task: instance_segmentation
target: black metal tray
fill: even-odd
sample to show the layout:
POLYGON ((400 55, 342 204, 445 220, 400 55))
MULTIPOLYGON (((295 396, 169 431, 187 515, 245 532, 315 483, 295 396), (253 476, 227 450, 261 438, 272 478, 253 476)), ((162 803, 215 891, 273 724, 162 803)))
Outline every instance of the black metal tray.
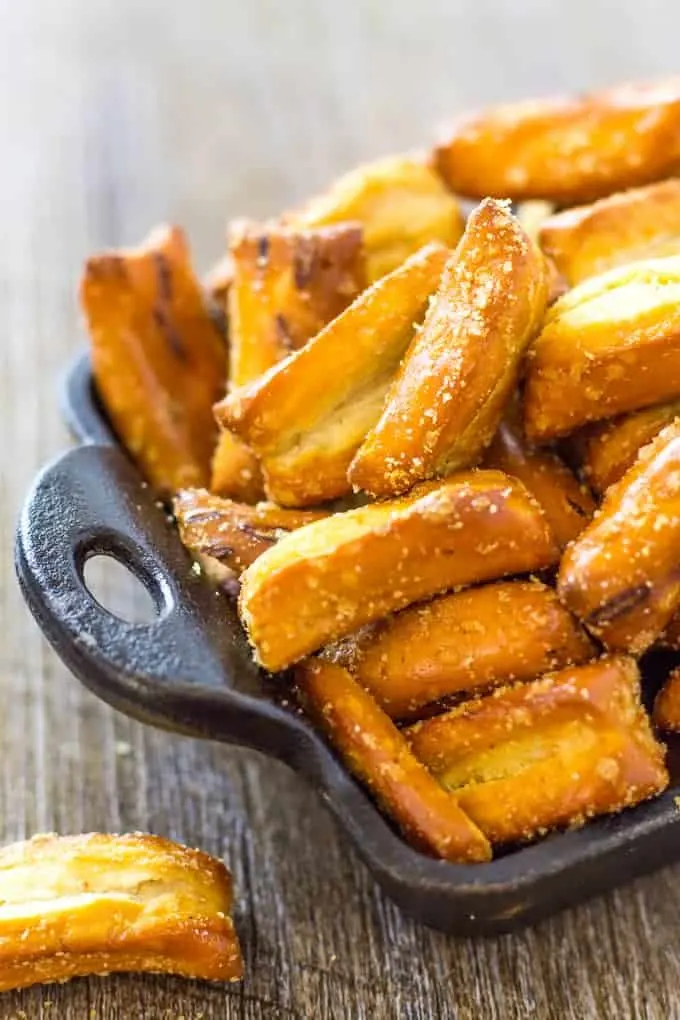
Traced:
MULTIPOLYGON (((64 412, 69 425, 83 445, 59 458, 41 473, 28 496, 16 535, 16 568, 26 601, 52 646, 77 677, 105 701, 138 720, 176 732, 252 747, 285 761, 318 791, 379 883, 403 909, 426 924, 457 934, 493 934, 517 928, 680 857, 680 813, 674 801, 677 787, 651 803, 513 851, 488 864, 455 865, 431 859, 412 849, 401 839, 304 718, 277 702, 271 682, 256 669, 232 607, 191 571, 191 563, 174 530, 118 444, 95 394, 88 357, 84 355, 70 369, 63 390, 64 412), (83 566, 89 555, 105 553, 123 562, 145 585, 155 600, 159 616, 150 624, 129 624, 111 615, 93 599, 83 581, 83 566)), ((666 673, 668 662, 656 660, 646 665, 647 682, 654 687, 666 673)))

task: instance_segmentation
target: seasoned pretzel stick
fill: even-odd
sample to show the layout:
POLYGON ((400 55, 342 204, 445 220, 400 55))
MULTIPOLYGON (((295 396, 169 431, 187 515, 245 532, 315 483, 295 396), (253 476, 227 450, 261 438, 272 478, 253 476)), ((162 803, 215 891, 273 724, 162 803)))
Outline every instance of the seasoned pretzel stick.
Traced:
POLYGON ((307 710, 338 751, 350 770, 365 783, 385 812, 393 818, 409 841, 429 854, 451 861, 485 861, 491 858, 491 849, 486 839, 460 808, 455 798, 447 794, 411 752, 402 734, 366 691, 341 666, 317 660, 308 660, 297 667, 295 673, 297 685, 307 710))
POLYGON ((481 198, 488 195, 516 200, 545 199, 564 207, 587 201, 627 188, 656 181, 671 175, 680 162, 680 77, 648 83, 630 83, 582 96, 530 100, 500 105, 457 121, 435 150, 435 163, 442 176, 456 194, 481 198))
POLYGON ((593 204, 563 211, 545 219, 538 230, 539 243, 571 286, 616 267, 635 261, 680 254, 680 179, 671 179, 646 187, 633 189, 609 196, 593 204))
POLYGON ((558 579, 558 592, 565 605, 609 648, 639 654, 646 650, 662 632, 680 605, 680 570, 678 564, 680 545, 680 421, 676 421, 661 432, 653 442, 642 450, 636 464, 608 491, 599 513, 585 530, 567 549, 561 562, 558 579))
POLYGON ((444 590, 549 566, 558 559, 558 551, 541 510, 519 482, 493 470, 456 475, 436 485, 423 486, 402 499, 372 504, 328 517, 291 533, 255 561, 243 574, 239 611, 259 662, 272 672, 284 668, 324 645, 392 612, 444 590))
POLYGON ((661 792, 668 785, 663 746, 655 741, 640 699, 639 673, 635 661, 620 655, 546 676, 532 683, 501 689, 482 699, 465 703, 447 714, 417 723, 405 732, 414 754, 428 766, 494 844, 531 839, 556 827, 582 825, 589 817, 621 810, 661 792))
POLYGON ((495 433, 508 400, 516 384, 523 352, 538 330, 548 301, 548 278, 545 258, 502 202, 486 200, 471 214, 462 240, 448 262, 421 329, 412 342, 388 392, 382 414, 361 445, 348 471, 353 486, 380 497, 402 493, 418 482, 476 464, 495 433))
POLYGON ((343 664, 363 687, 367 688, 387 714, 396 719, 413 718, 423 706, 456 693, 472 694, 502 682, 529 680, 544 673, 592 658, 596 649, 574 618, 561 606, 553 589, 537 580, 516 580, 488 584, 436 598, 427 603, 415 605, 365 628, 324 651, 323 658, 343 664))

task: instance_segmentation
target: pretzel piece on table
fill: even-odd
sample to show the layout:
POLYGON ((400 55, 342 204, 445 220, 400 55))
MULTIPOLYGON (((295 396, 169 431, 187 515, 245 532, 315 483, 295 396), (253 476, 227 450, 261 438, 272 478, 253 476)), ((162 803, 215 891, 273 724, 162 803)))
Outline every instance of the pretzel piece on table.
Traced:
POLYGON ((620 266, 637 261, 680 254, 680 181, 676 178, 611 195, 592 204, 563 211, 543 220, 538 232, 539 243, 571 286, 620 266))
POLYGON ((546 442, 577 430, 586 424, 680 398, 680 255, 669 258, 632 263, 586 281, 565 294, 548 310, 542 330, 529 352, 524 400, 524 428, 530 442, 546 442))
POLYGON ((423 707, 454 694, 472 694, 503 682, 530 680, 549 671, 588 660, 595 655, 594 646, 576 620, 561 605, 554 590, 537 580, 515 580, 498 582, 439 596, 427 603, 414 605, 367 627, 323 651, 322 658, 344 665, 389 716, 399 720, 415 717, 423 707))
POLYGON ((559 554, 542 511, 520 483, 496 471, 475 471, 421 487, 401 499, 372 504, 330 516, 291 533, 257 559, 243 574, 239 612, 259 663, 271 671, 281 670, 331 641, 356 631, 359 627, 434 594, 460 586, 543 568, 557 561, 559 554))
POLYGON ((269 498, 284 506, 312 506, 347 494, 352 490, 346 472, 355 451, 380 415, 388 386, 438 283, 449 251, 441 245, 429 245, 358 296, 354 302, 309 342, 248 387, 230 393, 215 409, 219 421, 246 442, 260 458, 269 498))
POLYGON ((291 214, 286 219, 291 225, 308 228, 314 228, 353 221, 363 226, 369 283, 395 269, 425 244, 437 241, 451 248, 455 246, 463 232, 464 220, 457 201, 425 159, 416 155, 400 155, 388 157, 357 167, 334 182, 326 192, 312 199, 305 208, 291 214))
POLYGON ((680 77, 646 83, 630 83, 576 97, 533 99, 499 105, 459 119, 443 136, 434 153, 435 165, 447 184, 457 194, 478 198, 489 196, 517 200, 545 199, 563 207, 578 204, 635 186, 644 185, 672 175, 680 162, 680 77))
POLYGON ((661 792, 669 782, 662 747, 654 738, 640 699, 639 671, 634 660, 620 655, 564 670, 529 683, 501 689, 481 699, 467 702, 446 714, 414 724, 404 731, 414 754, 427 766, 493 843, 525 841, 558 827, 579 826, 593 816, 618 811, 661 792))
POLYGON ((226 362, 224 342, 209 315, 201 289, 192 269, 184 234, 176 227, 162 227, 153 232, 139 248, 94 256, 87 260, 81 281, 80 296, 90 334, 94 377, 98 390, 116 432, 148 480, 164 496, 184 486, 208 484, 210 463, 217 432, 211 407, 224 391, 226 362))
POLYGON ((658 638, 680 605, 680 574, 678 570, 678 550, 680 546, 680 420, 660 432, 654 441, 642 450, 634 466, 607 492, 599 513, 592 522, 566 550, 559 569, 558 592, 564 603, 607 648, 641 654, 658 638))
POLYGON ((367 692, 353 679, 348 671, 335 664, 318 660, 308 660, 296 666, 295 675, 298 691, 309 714, 336 749, 347 766, 367 787, 387 814, 393 818, 409 842, 433 856, 456 862, 490 860, 491 850, 488 841, 460 808, 455 798, 444 791, 423 765, 413 756, 403 735, 367 692))
POLYGON ((348 472, 353 485, 375 496, 397 495, 420 481, 476 464, 494 435, 507 402, 517 382, 522 354, 540 327, 548 298, 547 261, 503 203, 487 199, 470 215, 463 238, 447 264, 439 288, 389 390, 382 415, 360 447, 348 472))
POLYGON ((81 836, 38 836, 0 850, 0 991, 83 976, 125 971, 151 971, 216 981, 236 980, 243 975, 239 944, 230 915, 232 903, 231 877, 222 863, 204 853, 174 844, 160 837, 139 834, 120 836, 92 834, 81 836))

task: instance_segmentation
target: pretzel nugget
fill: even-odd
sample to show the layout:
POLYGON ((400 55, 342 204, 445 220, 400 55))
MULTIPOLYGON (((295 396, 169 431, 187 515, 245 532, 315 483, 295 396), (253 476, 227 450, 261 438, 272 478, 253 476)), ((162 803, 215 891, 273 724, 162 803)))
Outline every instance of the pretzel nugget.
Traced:
POLYGON ((487 199, 470 215, 464 236, 444 271, 440 287, 389 391, 382 416, 362 444, 349 470, 351 484, 378 497, 401 493, 419 481, 475 464, 495 433, 507 401, 516 384, 523 351, 540 326, 548 298, 546 260, 503 204, 487 199))
POLYGON ((209 481, 209 467, 217 433, 211 407, 225 390, 225 345, 209 316, 199 285, 192 271, 184 235, 178 228, 164 227, 153 232, 140 248, 94 256, 87 261, 80 287, 80 297, 90 332, 93 369, 96 385, 117 434, 150 483, 164 495, 184 486, 205 486, 209 481))
POLYGON ((362 689, 345 669, 328 662, 309 660, 296 667, 295 675, 299 692, 309 713, 337 750, 350 771, 365 783, 382 808, 397 824, 409 842, 433 856, 455 862, 489 861, 491 857, 491 849, 487 840, 459 807, 455 798, 447 794, 421 763, 412 754, 404 737, 367 692, 362 689))
POLYGON ((680 547, 680 421, 676 421, 661 432, 651 444, 643 449, 635 465, 607 492, 600 511, 593 521, 565 552, 559 570, 558 591, 563 603, 609 648, 639 654, 646 650, 662 632, 680 605, 680 572, 678 568, 678 551, 680 547))
POLYGON ((654 439, 662 429, 680 415, 680 400, 671 403, 655 406, 586 428, 581 436, 576 437, 582 472, 591 488, 600 495, 621 478, 634 463, 641 449, 654 439))
POLYGON ((671 180, 609 196, 591 205, 563 211, 545 220, 539 230, 539 242, 571 286, 591 277, 631 262, 680 254, 680 180, 671 180))
POLYGON ((429 245, 363 293, 311 341, 250 386, 230 394, 215 410, 221 423, 239 435, 260 457, 269 498, 284 506, 316 505, 351 492, 346 472, 356 450, 380 415, 388 386, 413 335, 415 324, 424 316, 429 297, 436 287, 449 252, 440 245, 429 245))
POLYGON ((660 793, 669 784, 662 746, 655 741, 639 697, 639 674, 635 661, 626 657, 612 657, 550 675, 531 683, 499 690, 482 699, 466 703, 444 715, 423 721, 404 731, 414 754, 430 769, 492 843, 523 842, 557 827, 577 827, 593 816, 615 812, 660 793))
POLYGON ((671 672, 664 685, 655 698, 652 717, 655 725, 664 732, 680 732, 680 666, 671 672))
POLYGON ((573 431, 584 424, 680 398, 680 256, 630 264, 580 284, 557 301, 548 311, 542 331, 529 352, 525 393, 525 430, 529 441, 544 442, 573 431))
POLYGON ((289 216, 289 222, 298 227, 313 228, 352 221, 361 223, 364 233, 369 283, 395 269, 407 258, 429 242, 438 241, 449 247, 454 247, 463 232, 464 222, 458 202, 424 160, 413 156, 392 156, 358 167, 336 181, 326 193, 312 200, 305 209, 289 216))
POLYGON ((346 224, 314 230, 295 230, 275 224, 259 225, 245 220, 231 226, 230 251, 234 269, 232 286, 229 293, 230 349, 230 385, 234 388, 250 383, 290 353, 300 348, 324 326, 342 312, 365 287, 365 269, 361 227, 355 224, 346 224))
POLYGON ((80 836, 44 835, 0 849, 0 991, 91 975, 130 971, 160 972, 214 981, 231 981, 242 977, 242 962, 238 940, 230 916, 232 901, 231 877, 222 863, 201 852, 183 847, 159 837, 139 834, 120 836, 93 834, 80 836))
POLYGON ((500 470, 519 479, 540 504, 559 546, 563 548, 581 532, 591 518, 595 508, 595 503, 585 486, 581 485, 556 453, 545 450, 533 450, 524 441, 519 427, 513 416, 506 416, 485 456, 484 466, 500 470))
POLYGON ((287 535, 243 573, 239 610, 259 663, 271 671, 280 670, 331 641, 351 633, 363 625, 443 590, 549 566, 559 555, 541 511, 520 483, 498 472, 480 471, 456 476, 435 486, 425 486, 398 500, 371 504, 329 517, 287 535))
POLYGON ((365 628, 324 652, 322 656, 345 666, 362 686, 368 689, 382 709, 395 720, 412 717, 425 705, 454 694, 469 693, 503 682, 527 680, 552 670, 587 660, 595 655, 593 645, 574 618, 561 606, 554 591, 537 580, 525 581, 516 580, 484 585, 460 592, 440 596, 425 604, 415 605, 365 628))
POLYGON ((436 167, 453 192, 478 199, 488 195, 516 200, 543 199, 565 206, 583 203, 629 187, 647 184, 671 175, 680 162, 680 77, 658 82, 627 84, 575 98, 536 99, 501 105, 459 120, 435 150, 436 167))
MULTIPOLYGON (((349 224, 314 230, 295 230, 275 224, 260 226, 243 220, 232 227, 230 239, 231 284, 229 292, 230 354, 230 384, 232 388, 251 383, 292 351, 297 350, 346 307, 365 286, 365 269, 361 227, 349 224)), ((251 502, 263 498, 263 479, 256 456, 238 438, 226 431, 221 434, 213 461, 211 489, 219 494, 251 502)))
POLYGON ((174 499, 173 509, 181 540, 185 546, 219 586, 238 575, 286 534, 316 520, 328 516, 329 511, 303 511, 284 509, 274 504, 264 502, 251 506, 220 498, 204 490, 181 490, 174 499))
POLYGON ((221 429, 211 463, 210 491, 222 497, 229 498, 249 504, 256 503, 264 498, 264 480, 258 459, 252 450, 237 437, 227 430, 221 429))

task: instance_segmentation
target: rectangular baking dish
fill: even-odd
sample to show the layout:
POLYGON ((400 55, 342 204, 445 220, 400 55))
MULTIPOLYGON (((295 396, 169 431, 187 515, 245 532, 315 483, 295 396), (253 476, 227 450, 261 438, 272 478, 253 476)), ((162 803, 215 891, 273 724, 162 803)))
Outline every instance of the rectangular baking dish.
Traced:
MULTIPOLYGON (((17 531, 16 568, 26 601, 53 648, 79 680, 112 706, 145 723, 179 733, 251 747, 286 762, 318 792, 384 890, 405 911, 427 925, 455 934, 488 935, 513 930, 680 858, 680 812, 674 801, 680 791, 675 785, 657 800, 508 852, 488 864, 456 865, 431 859, 408 846, 298 711, 285 702, 286 679, 266 677, 255 665, 232 605, 197 577, 174 528, 117 442, 95 393, 88 355, 82 355, 68 372, 63 390, 63 414, 82 445, 59 458, 40 474, 26 500, 17 531), (98 553, 119 559, 140 579, 154 598, 158 616, 150 624, 130 624, 111 615, 94 600, 82 579, 85 561, 98 553)), ((646 693, 651 697, 678 656, 657 654, 643 663, 646 693)))

